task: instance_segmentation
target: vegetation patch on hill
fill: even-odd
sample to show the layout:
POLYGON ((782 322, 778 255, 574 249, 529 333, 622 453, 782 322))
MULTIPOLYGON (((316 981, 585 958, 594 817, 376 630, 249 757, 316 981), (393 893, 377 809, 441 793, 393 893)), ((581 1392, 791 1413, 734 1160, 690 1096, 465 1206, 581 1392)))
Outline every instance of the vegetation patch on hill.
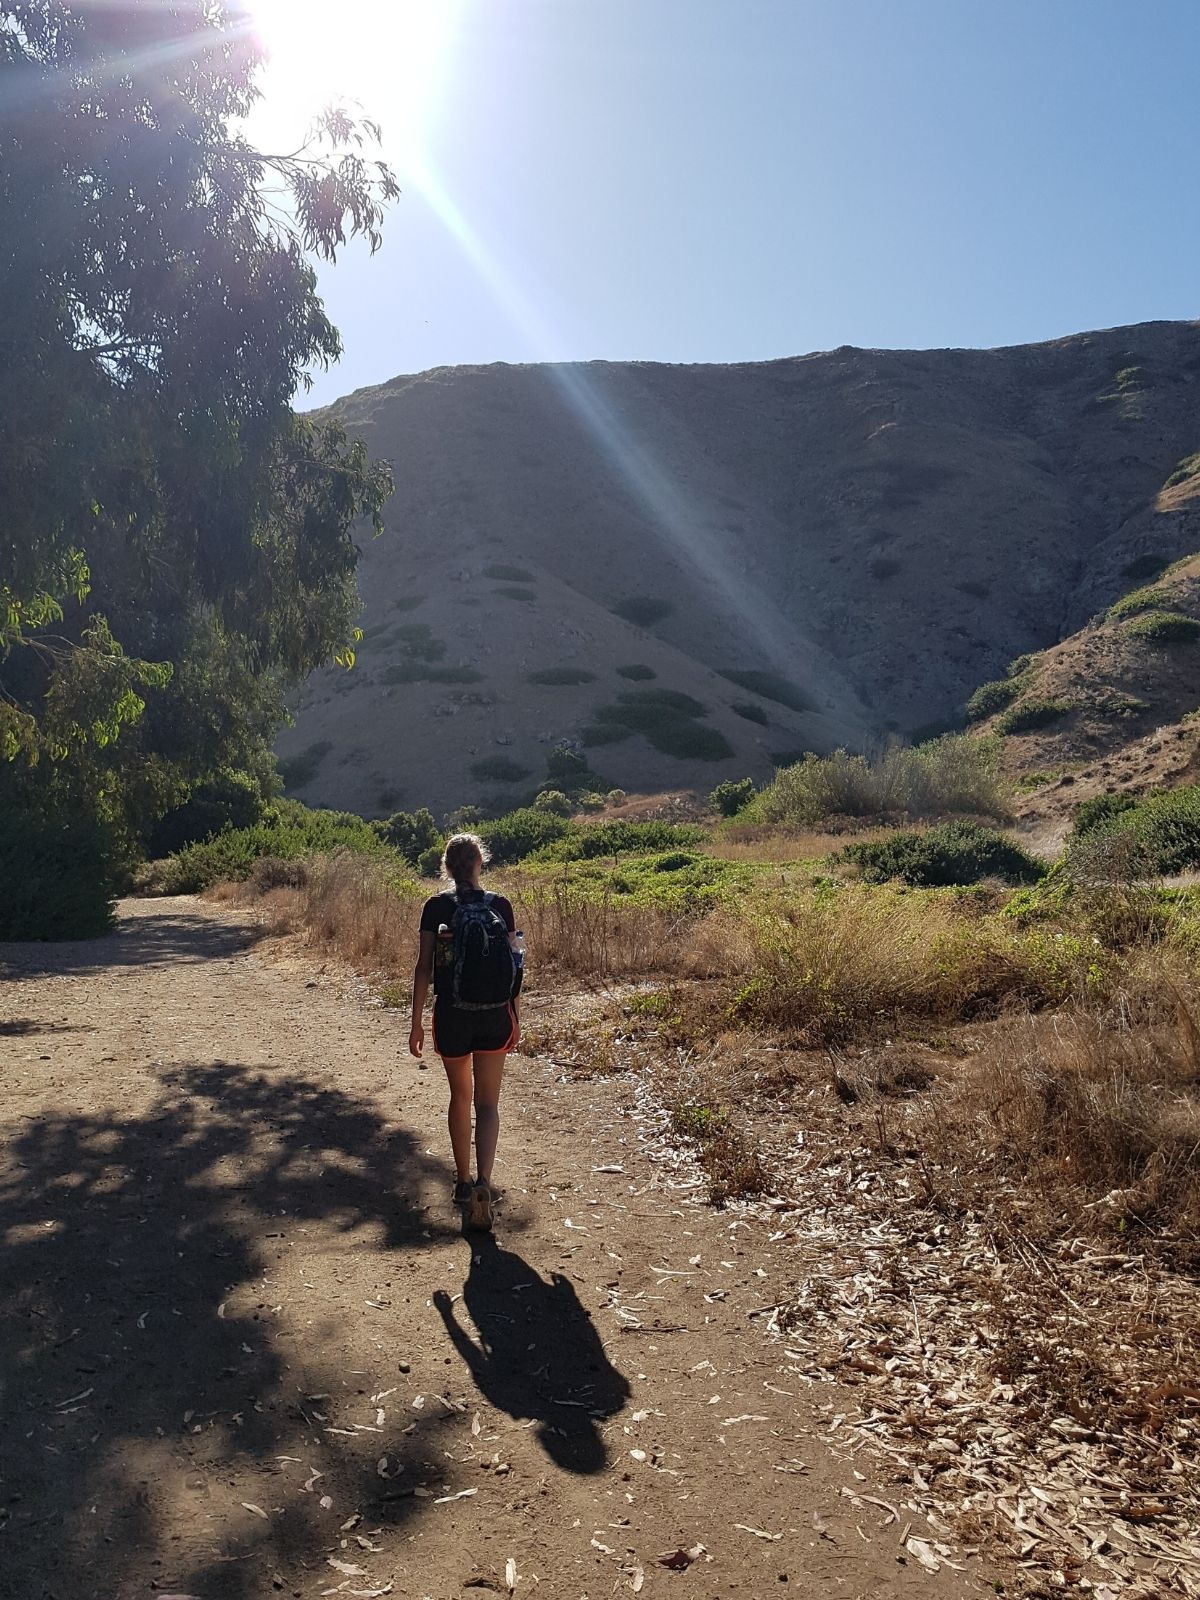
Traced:
POLYGON ((1200 637, 1200 620, 1173 611, 1151 610, 1124 624, 1123 631, 1129 636, 1141 641, 1158 644, 1193 643, 1200 637))
POLYGON ((782 674, 773 671, 753 669, 723 670, 720 675, 739 687, 797 712, 806 712, 814 709, 814 703, 810 695, 782 674))
POLYGON ((1032 883, 1042 876, 1046 868, 1002 832, 959 819, 924 830, 894 832, 883 839, 851 844, 841 852, 841 859, 857 866, 864 882, 880 884, 896 879, 915 887, 941 887, 974 884, 991 877, 1012 884, 1032 883))
POLYGON ((543 668, 528 674, 527 681, 531 684, 543 686, 575 686, 595 681, 595 674, 587 669, 569 666, 543 668))
POLYGON ((699 719, 707 717, 707 708, 698 700, 684 692, 657 687, 622 692, 615 703, 601 707, 594 712, 594 721, 583 731, 583 743, 590 745, 618 742, 602 731, 616 727, 642 734, 658 751, 678 758, 710 761, 728 759, 734 752, 721 731, 702 725, 699 719))

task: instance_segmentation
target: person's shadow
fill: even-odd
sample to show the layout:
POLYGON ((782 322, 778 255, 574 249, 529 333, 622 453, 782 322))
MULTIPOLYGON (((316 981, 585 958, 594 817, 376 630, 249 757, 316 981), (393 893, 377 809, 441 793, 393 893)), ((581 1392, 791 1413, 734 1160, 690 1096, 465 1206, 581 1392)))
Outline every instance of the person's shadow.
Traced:
POLYGON ((548 1283, 517 1254, 502 1249, 490 1234, 472 1240, 472 1261, 464 1285, 463 1302, 478 1335, 474 1340, 456 1318, 450 1295, 440 1290, 433 1297, 450 1337, 488 1402, 517 1419, 538 1419, 537 1437, 552 1460, 565 1470, 586 1475, 603 1470, 608 1456, 598 1423, 620 1411, 631 1395, 628 1381, 607 1359, 598 1332, 568 1279, 555 1272, 548 1283))

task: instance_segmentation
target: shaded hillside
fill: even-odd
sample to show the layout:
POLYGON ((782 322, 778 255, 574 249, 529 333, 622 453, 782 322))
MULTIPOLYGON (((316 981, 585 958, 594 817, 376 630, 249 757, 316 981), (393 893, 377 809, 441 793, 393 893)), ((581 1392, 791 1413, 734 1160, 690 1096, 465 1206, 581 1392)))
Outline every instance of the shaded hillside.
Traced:
POLYGON ((442 369, 354 393, 333 409, 397 474, 388 537, 363 549, 364 645, 355 671, 314 678, 280 747, 304 798, 376 811, 422 802, 444 810, 465 800, 514 799, 542 780, 555 742, 581 739, 602 779, 630 790, 706 786, 732 775, 767 776, 773 760, 801 749, 859 745, 955 717, 972 690, 1018 655, 1056 644, 1125 592, 1141 569, 1200 547, 1200 515, 1185 483, 1159 495, 1177 464, 1200 446, 1200 325, 1158 323, 995 351, 841 351, 765 363, 718 366, 610 364, 442 369))
MULTIPOLYGON (((1200 555, 1184 559, 1147 583, 1128 592, 1076 634, 1040 654, 1016 663, 1007 678, 982 687, 975 705, 996 703, 998 708, 980 722, 981 731, 1004 735, 1003 764, 1026 790, 1020 811, 1029 821, 1066 819, 1085 797, 1109 791, 1145 792, 1149 789, 1200 780, 1200 555)), ((1200 503, 1199 476, 1189 492, 1200 503)))

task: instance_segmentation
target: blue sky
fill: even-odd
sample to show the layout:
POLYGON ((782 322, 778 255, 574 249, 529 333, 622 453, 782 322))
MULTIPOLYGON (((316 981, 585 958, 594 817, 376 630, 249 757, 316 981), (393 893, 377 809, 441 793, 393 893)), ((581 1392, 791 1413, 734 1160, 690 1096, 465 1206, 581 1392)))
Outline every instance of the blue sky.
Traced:
POLYGON ((381 122, 405 184, 376 257, 354 248, 319 276, 328 307, 346 342, 341 366, 318 379, 308 405, 395 375, 442 364, 591 358, 718 361, 770 358, 846 344, 907 347, 1024 342, 1121 322, 1200 316, 1200 217, 1191 183, 1200 151, 1200 0, 440 0, 452 22, 438 39, 436 63, 413 52, 405 72, 388 66, 403 38, 364 38, 360 57, 375 67, 356 89, 381 122))

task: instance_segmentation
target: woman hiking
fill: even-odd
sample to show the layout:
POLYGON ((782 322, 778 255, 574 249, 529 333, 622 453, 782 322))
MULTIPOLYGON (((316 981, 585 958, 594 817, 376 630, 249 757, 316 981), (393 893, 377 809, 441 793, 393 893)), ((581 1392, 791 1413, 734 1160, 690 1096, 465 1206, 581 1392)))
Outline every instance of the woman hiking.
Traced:
POLYGON ((511 902, 503 896, 484 891, 479 880, 488 854, 481 840, 473 834, 459 834, 448 840, 442 860, 442 877, 455 886, 427 900, 420 919, 420 945, 413 981, 410 1053, 420 1058, 424 1045, 423 1012, 431 981, 435 992, 432 1029, 434 1050, 442 1057, 450 1088, 448 1124, 457 1177, 453 1195, 455 1204, 468 1205, 467 1226, 490 1230, 493 1218, 492 1175, 500 1124, 498 1107, 506 1054, 520 1042, 517 1001, 522 975, 522 956, 511 902), (475 1113, 476 1178, 471 1180, 472 1101, 475 1113))

